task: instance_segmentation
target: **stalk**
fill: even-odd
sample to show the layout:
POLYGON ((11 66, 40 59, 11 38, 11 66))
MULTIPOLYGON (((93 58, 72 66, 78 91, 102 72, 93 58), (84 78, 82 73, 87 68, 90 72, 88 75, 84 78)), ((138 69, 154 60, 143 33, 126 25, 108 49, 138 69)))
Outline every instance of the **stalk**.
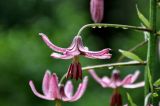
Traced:
MULTIPOLYGON (((153 91, 151 91, 151 87, 149 85, 149 80, 148 73, 151 73, 151 77, 150 81, 151 79, 153 85, 153 81, 155 81, 156 69, 156 43, 157 45, 156 41, 156 37, 157 39, 155 32, 156 34, 156 0, 150 0, 149 16, 149 21, 151 26, 150 27, 153 32, 150 32, 148 44, 147 60, 147 62, 145 74, 145 95, 146 97, 148 93, 151 92, 153 93, 153 91)), ((156 100, 155 102, 155 98, 152 97, 152 102, 154 106, 158 106, 158 104, 156 100)))
POLYGON ((61 103, 61 101, 59 100, 54 101, 56 102, 55 105, 56 106, 62 106, 61 103))

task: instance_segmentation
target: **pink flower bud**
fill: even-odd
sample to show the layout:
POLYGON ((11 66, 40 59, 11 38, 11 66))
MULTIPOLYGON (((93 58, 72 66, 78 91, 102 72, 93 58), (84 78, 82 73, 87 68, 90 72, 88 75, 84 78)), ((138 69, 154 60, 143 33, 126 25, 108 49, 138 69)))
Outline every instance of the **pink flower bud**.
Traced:
POLYGON ((92 20, 96 23, 97 23, 101 22, 103 18, 104 8, 104 0, 91 0, 90 3, 90 11, 92 18, 92 20))

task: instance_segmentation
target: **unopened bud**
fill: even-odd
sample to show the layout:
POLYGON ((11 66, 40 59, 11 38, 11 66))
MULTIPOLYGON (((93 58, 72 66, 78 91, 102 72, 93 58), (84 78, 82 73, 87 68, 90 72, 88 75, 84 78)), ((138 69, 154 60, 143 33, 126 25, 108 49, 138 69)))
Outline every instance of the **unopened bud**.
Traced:
POLYGON ((104 12, 104 0, 91 0, 90 3, 90 11, 92 18, 92 20, 96 23, 100 23, 102 21, 104 12))

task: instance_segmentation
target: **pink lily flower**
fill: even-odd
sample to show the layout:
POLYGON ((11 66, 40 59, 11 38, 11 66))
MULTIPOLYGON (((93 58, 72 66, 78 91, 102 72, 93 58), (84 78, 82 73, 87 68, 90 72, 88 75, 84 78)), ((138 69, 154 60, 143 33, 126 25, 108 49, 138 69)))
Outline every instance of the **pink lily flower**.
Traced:
POLYGON ((73 85, 71 81, 67 81, 65 85, 59 84, 58 83, 58 78, 56 74, 55 73, 51 74, 50 71, 46 71, 42 82, 42 86, 43 94, 38 93, 35 87, 33 82, 31 81, 29 81, 29 86, 30 84, 31 89, 36 96, 43 99, 48 100, 58 100, 71 102, 76 101, 83 95, 86 89, 88 80, 88 77, 86 77, 84 78, 82 83, 80 83, 77 90, 73 96, 73 85))
POLYGON ((107 87, 112 88, 117 88, 122 86, 124 88, 134 88, 143 87, 145 83, 144 82, 144 81, 137 83, 133 84, 136 80, 138 77, 140 73, 141 72, 137 71, 133 74, 130 74, 126 76, 122 81, 120 78, 120 74, 118 70, 114 70, 112 74, 112 76, 113 77, 109 78, 106 76, 102 78, 99 78, 94 71, 95 70, 90 69, 92 70, 89 70, 89 72, 91 75, 102 87, 107 88, 107 87))
POLYGON ((134 84, 133 84, 136 80, 138 77, 140 73, 141 72, 137 71, 133 74, 130 74, 126 76, 122 81, 120 78, 120 74, 118 70, 114 70, 112 74, 112 76, 113 77, 109 78, 106 76, 102 78, 99 78, 96 74, 92 68, 90 71, 89 69, 89 72, 94 79, 104 88, 108 88, 106 87, 113 88, 114 90, 114 91, 110 99, 110 106, 122 106, 122 97, 119 91, 119 87, 121 87, 121 86, 125 88, 134 88, 143 87, 145 83, 144 82, 144 81, 134 84))
POLYGON ((91 0, 90 3, 90 11, 92 18, 92 20, 96 23, 100 23, 102 21, 104 12, 104 0, 91 0))
POLYGON ((65 77, 70 78, 68 77, 78 80, 78 78, 82 79, 82 70, 81 65, 79 61, 79 56, 81 55, 88 58, 95 59, 109 59, 111 58, 111 54, 109 53, 110 49, 109 48, 101 50, 102 51, 89 51, 88 48, 83 46, 83 44, 81 36, 75 36, 71 45, 67 48, 62 48, 55 45, 51 42, 45 34, 41 33, 38 35, 42 35, 41 36, 43 40, 47 45, 50 48, 54 51, 59 52, 57 53, 53 53, 52 52, 51 57, 61 59, 73 59, 72 63, 71 64, 68 69, 67 76, 65 77))

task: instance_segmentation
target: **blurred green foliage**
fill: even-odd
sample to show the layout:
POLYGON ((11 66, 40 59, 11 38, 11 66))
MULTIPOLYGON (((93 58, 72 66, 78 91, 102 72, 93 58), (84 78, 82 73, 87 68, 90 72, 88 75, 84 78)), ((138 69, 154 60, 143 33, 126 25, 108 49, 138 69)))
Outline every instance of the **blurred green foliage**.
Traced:
MULTIPOLYGON (((31 79, 35 82, 37 90, 41 92, 41 83, 44 73, 46 69, 50 69, 52 72, 56 72, 60 79, 66 71, 71 60, 67 60, 65 61, 51 58, 50 55, 52 52, 43 42, 38 35, 39 32, 42 32, 48 35, 49 38, 56 44, 62 47, 68 47, 73 38, 77 33, 81 26, 88 23, 92 23, 90 16, 89 9, 89 1, 83 0, 23 0, 1 0, 0 3, 0 48, 0 106, 54 106, 54 102, 42 100, 38 98, 32 93, 28 83, 31 79)), ((82 57, 81 60, 82 66, 92 65, 112 62, 116 62, 120 54, 118 51, 118 49, 128 50, 138 43, 144 40, 143 32, 137 32, 129 30, 119 30, 113 28, 105 29, 101 29, 88 29, 84 31, 82 37, 85 44, 92 50, 99 50, 105 47, 113 48, 112 49, 113 58, 110 60, 96 60, 86 59, 82 57)), ((116 0, 105 1, 105 14, 103 22, 111 23, 115 23, 136 25, 140 25, 140 22, 137 17, 135 5, 138 3, 140 8, 147 18, 148 12, 148 1, 144 0, 140 1, 116 0)), ((78 101, 74 103, 64 103, 64 106, 108 106, 109 100, 112 90, 108 88, 109 89, 104 89, 92 79, 89 74, 89 82, 87 90, 83 97, 78 101)), ((127 103, 127 99, 126 92, 129 92, 136 104, 141 104, 138 106, 142 106, 143 102, 142 100, 143 96, 143 88, 139 88, 141 89, 127 90, 122 89, 121 93, 123 97, 124 104, 127 103)), ((141 76, 138 81, 143 80, 143 73, 144 67, 137 66, 139 67, 121 67, 123 68, 116 67, 122 71, 122 77, 128 74, 133 72, 138 69, 142 72, 141 76)), ((135 51, 143 60, 146 56, 146 46, 135 51)), ((111 70, 107 69, 96 69, 98 74, 102 76, 111 74, 111 70)), ((88 75, 88 73, 84 71, 84 75, 88 75)), ((125 61, 129 59, 125 59, 125 61)))

